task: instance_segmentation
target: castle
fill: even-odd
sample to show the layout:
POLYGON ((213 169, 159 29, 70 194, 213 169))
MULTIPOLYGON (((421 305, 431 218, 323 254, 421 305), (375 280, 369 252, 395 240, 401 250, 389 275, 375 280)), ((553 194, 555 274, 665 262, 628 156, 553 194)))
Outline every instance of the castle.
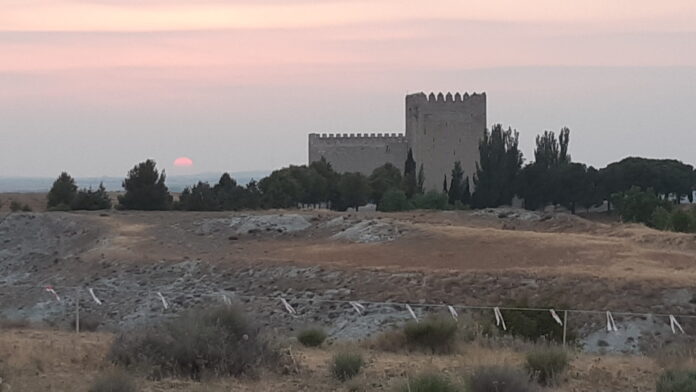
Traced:
POLYGON ((324 157, 337 172, 358 172, 369 176, 375 168, 390 163, 403 171, 409 149, 411 149, 418 169, 422 163, 424 171, 424 186, 426 190, 442 190, 443 179, 449 182, 450 173, 456 161, 460 161, 466 175, 471 180, 476 169, 479 142, 486 129, 486 93, 468 95, 431 93, 427 96, 423 92, 407 95, 405 100, 406 108, 405 134, 390 133, 366 134, 321 134, 313 133, 309 135, 309 163, 314 162, 324 157))

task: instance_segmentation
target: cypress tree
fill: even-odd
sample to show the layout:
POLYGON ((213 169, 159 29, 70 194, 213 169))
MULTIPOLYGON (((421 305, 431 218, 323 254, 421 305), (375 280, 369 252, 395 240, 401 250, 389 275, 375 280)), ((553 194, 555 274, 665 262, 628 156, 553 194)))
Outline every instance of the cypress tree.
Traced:
POLYGON ((416 176, 416 163, 413 157, 412 149, 409 148, 407 158, 405 162, 403 182, 403 189, 408 198, 412 198, 417 190, 418 184, 416 176))

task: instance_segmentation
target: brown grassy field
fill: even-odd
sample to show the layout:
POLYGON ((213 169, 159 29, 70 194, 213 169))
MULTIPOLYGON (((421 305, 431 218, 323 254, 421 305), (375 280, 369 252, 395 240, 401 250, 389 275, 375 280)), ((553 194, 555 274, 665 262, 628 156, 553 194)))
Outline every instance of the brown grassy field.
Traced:
MULTIPOLYGON (((442 372, 455 379, 464 377, 479 366, 494 365, 522 366, 523 356, 521 352, 503 348, 488 348, 476 343, 463 345, 457 354, 441 356, 417 353, 387 353, 363 348, 367 364, 363 372, 352 381, 341 383, 330 376, 328 364, 332 355, 339 346, 314 349, 304 348, 291 342, 284 347, 292 351, 295 362, 290 369, 290 374, 283 375, 281 371, 264 370, 257 379, 233 378, 212 379, 201 382, 178 379, 150 381, 141 376, 136 377, 141 391, 267 391, 347 391, 351 388, 369 391, 391 391, 405 379, 424 371, 442 372)), ((6 384, 11 385, 11 391, 86 391, 97 375, 113 366, 104 359, 113 337, 106 333, 84 333, 78 334, 67 332, 24 329, 20 330, 4 330, 0 335, 0 367, 6 384)), ((553 390, 561 392, 582 391, 652 391, 660 366, 654 359, 640 356, 597 356, 575 353, 572 358, 571 367, 553 390)))

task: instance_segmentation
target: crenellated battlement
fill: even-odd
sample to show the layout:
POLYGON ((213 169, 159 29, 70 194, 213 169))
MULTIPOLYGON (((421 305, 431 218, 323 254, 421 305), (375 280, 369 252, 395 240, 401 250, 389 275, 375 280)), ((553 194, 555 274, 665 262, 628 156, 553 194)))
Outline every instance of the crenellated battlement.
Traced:
POLYGON ((309 134, 309 163, 324 159, 339 173, 359 172, 367 176, 371 175, 375 169, 387 163, 402 169, 410 150, 414 159, 423 171, 424 185, 425 189, 438 191, 442 189, 443 178, 447 181, 455 162, 459 162, 469 179, 475 172, 479 155, 478 146, 486 128, 486 93, 434 92, 418 92, 405 96, 405 124, 404 133, 313 133, 309 134))
POLYGON ((313 140, 320 141, 330 141, 339 142, 343 141, 347 142, 370 141, 378 141, 401 142, 406 143, 407 140, 404 134, 400 133, 312 133, 308 136, 313 140))
POLYGON ((479 100, 483 99, 485 102, 486 92, 478 93, 475 92, 471 94, 466 92, 462 94, 458 92, 454 93, 448 92, 444 94, 441 92, 435 93, 431 92, 427 95, 423 92, 408 95, 406 100, 414 99, 431 104, 436 103, 463 103, 472 99, 475 100, 479 100))

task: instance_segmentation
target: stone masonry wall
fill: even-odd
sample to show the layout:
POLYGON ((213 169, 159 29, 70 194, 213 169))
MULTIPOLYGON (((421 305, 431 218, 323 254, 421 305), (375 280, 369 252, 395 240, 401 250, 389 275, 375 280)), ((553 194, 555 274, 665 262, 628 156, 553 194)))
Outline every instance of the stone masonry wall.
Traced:
POLYGON ((408 149, 405 135, 396 133, 388 134, 323 134, 311 133, 309 137, 309 162, 319 161, 323 155, 337 172, 359 172, 369 177, 374 169, 388 162, 403 170, 403 166, 406 159, 408 149))
POLYGON ((455 161, 459 160, 473 190, 473 176, 478 158, 478 144, 486 129, 486 94, 442 94, 436 95, 432 93, 427 97, 423 92, 406 96, 406 136, 418 167, 424 164, 425 184, 426 190, 442 190, 443 179, 446 177, 449 184, 451 171, 455 161))

